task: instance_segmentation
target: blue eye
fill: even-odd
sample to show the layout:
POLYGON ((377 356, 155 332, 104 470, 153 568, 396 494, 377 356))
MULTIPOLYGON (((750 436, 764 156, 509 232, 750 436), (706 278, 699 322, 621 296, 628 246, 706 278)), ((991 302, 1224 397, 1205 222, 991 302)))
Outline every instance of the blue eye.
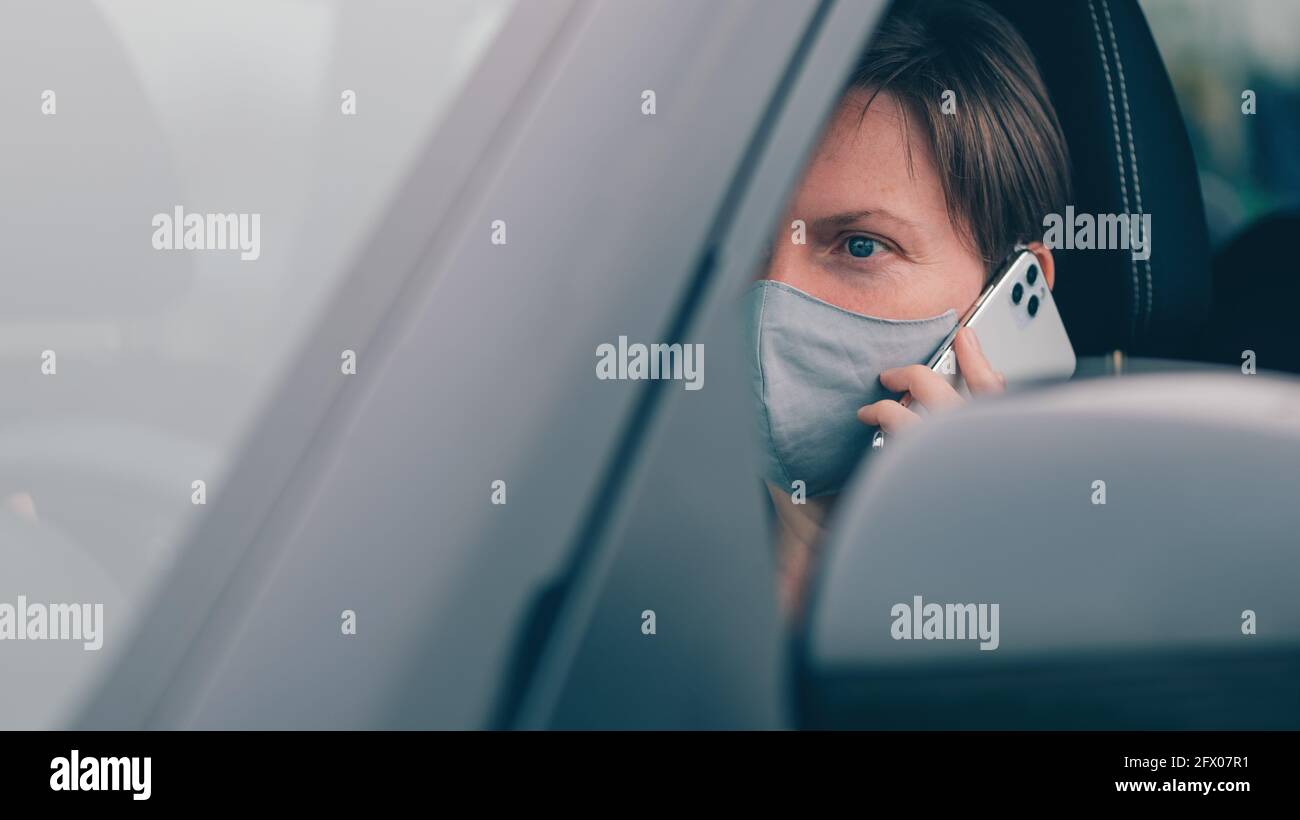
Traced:
POLYGON ((848 238, 845 243, 845 248, 850 255, 859 258, 866 258, 872 255, 876 250, 878 245, 877 241, 865 236, 857 235, 848 238))

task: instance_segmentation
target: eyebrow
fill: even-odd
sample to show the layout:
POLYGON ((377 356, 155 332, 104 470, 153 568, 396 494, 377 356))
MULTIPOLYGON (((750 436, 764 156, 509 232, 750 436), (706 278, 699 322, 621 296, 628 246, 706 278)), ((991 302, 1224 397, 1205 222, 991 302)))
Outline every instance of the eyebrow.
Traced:
POLYGON ((882 208, 883 209, 870 209, 839 213, 814 220, 812 225, 818 228, 841 228, 869 218, 892 222, 902 227, 909 228, 917 228, 916 223, 882 208))

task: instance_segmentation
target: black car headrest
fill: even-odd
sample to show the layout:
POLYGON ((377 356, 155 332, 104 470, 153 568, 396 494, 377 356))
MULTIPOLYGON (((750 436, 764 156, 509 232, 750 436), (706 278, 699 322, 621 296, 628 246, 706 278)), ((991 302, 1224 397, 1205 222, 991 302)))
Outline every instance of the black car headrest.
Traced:
POLYGON ((990 4, 1014 24, 1035 54, 1067 140, 1072 160, 1073 204, 1075 214, 1150 214, 1150 257, 1140 260, 1128 249, 1055 249, 1058 271, 1055 295, 1076 351, 1087 356, 1119 349, 1131 354, 1185 358, 1197 328, 1209 313, 1212 289, 1209 243, 1195 161, 1168 75, 1137 0, 1069 0, 1047 3, 1036 0, 991 0, 990 4))

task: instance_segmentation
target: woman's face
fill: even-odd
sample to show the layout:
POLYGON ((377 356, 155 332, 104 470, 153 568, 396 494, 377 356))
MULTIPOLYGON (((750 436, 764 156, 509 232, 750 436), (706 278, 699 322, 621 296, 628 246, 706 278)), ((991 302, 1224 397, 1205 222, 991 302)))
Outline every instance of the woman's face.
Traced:
POLYGON ((897 100, 882 92, 861 118, 868 93, 854 89, 843 97, 795 192, 773 248, 766 278, 787 284, 849 311, 890 319, 918 319, 939 315, 951 308, 962 314, 979 295, 987 275, 982 261, 949 218, 941 181, 926 140, 916 131, 905 132, 897 100), (806 226, 806 244, 795 244, 792 221, 802 219, 806 226), (912 162, 909 170, 907 139, 910 143, 912 162))

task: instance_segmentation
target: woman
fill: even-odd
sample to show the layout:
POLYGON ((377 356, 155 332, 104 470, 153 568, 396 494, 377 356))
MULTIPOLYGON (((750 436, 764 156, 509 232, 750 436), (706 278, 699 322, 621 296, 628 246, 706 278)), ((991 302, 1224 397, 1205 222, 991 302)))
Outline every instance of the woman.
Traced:
MULTIPOLYGON (((897 3, 861 60, 791 198, 764 277, 749 292, 759 430, 766 443, 765 479, 781 523, 781 598, 787 613, 797 614, 823 519, 876 429, 895 434, 917 423, 916 403, 935 413, 963 404, 962 396, 924 365, 1009 254, 1019 245, 1035 252, 1049 287, 1054 285, 1053 255, 1040 241, 1044 215, 1063 212, 1070 193, 1066 143, 1031 53, 1011 24, 981 2, 897 3), (895 398, 907 392, 913 403, 906 407, 895 398)), ((973 395, 1000 392, 1005 383, 983 357, 975 333, 963 329, 954 340, 959 367, 973 395)))

